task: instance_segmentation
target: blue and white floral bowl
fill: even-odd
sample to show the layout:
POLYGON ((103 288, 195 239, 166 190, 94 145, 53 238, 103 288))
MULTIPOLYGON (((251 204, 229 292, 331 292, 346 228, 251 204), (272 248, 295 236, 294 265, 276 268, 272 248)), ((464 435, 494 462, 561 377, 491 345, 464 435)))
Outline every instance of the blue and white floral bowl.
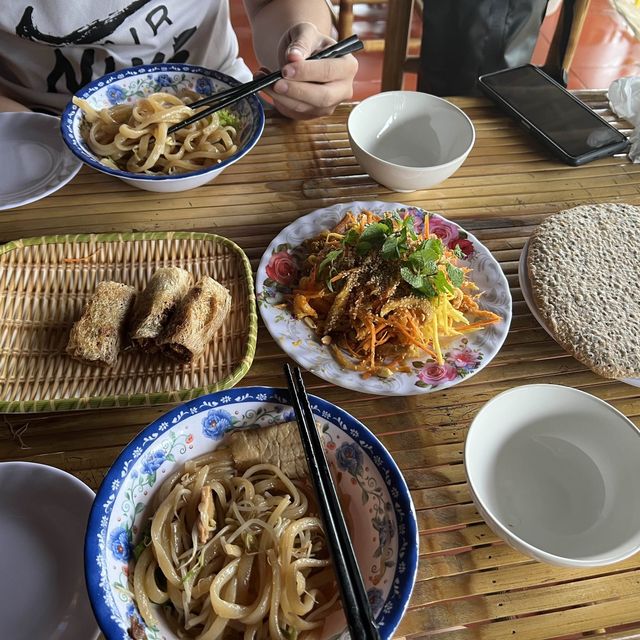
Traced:
MULTIPOLYGON (((152 175, 133 173, 108 167, 102 164, 85 143, 81 134, 82 111, 70 101, 61 117, 62 137, 72 152, 82 161, 101 172, 118 177, 126 183, 146 190, 160 192, 172 192, 188 190, 210 182, 226 168, 241 158, 253 148, 259 139, 264 128, 264 111, 260 100, 254 95, 233 104, 228 108, 242 122, 237 152, 222 162, 197 171, 174 175, 152 175)), ((84 86, 74 96, 88 101, 95 109, 107 108, 117 104, 134 102, 141 98, 159 91, 173 93, 188 89, 207 96, 241 84, 237 80, 225 74, 194 65, 171 63, 153 65, 143 65, 124 69, 110 73, 84 86)))
MULTIPOLYGON (((222 391, 197 398, 167 413, 142 431, 124 450, 107 474, 98 492, 90 515, 85 544, 85 569, 88 592, 99 625, 108 640, 127 640, 131 615, 138 617, 127 582, 133 566, 133 549, 139 541, 149 517, 148 505, 154 492, 168 476, 188 460, 214 449, 230 429, 273 425, 294 419, 286 391, 268 387, 248 387, 222 391)), ((366 427, 348 413, 325 400, 310 395, 313 412, 321 426, 326 453, 336 481, 360 566, 381 637, 390 639, 407 606, 416 577, 418 550, 418 537, 415 510, 404 478, 386 449, 366 427)), ((322 639, 347 637, 343 615, 339 612, 326 619, 322 639)), ((159 628, 146 628, 147 640, 176 639, 158 612, 159 628)))

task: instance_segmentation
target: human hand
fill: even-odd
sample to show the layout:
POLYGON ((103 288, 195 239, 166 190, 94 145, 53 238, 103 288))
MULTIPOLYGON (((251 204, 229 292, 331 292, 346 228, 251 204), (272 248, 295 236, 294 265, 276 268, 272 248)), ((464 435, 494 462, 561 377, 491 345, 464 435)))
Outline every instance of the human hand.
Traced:
POLYGON ((282 69, 283 79, 277 81, 268 93, 273 99, 275 107, 284 115, 293 119, 307 119, 331 114, 342 101, 349 100, 353 94, 353 80, 358 68, 357 60, 350 54, 342 57, 319 60, 306 60, 311 54, 335 44, 335 40, 320 33, 313 23, 303 22, 290 28, 281 39, 279 47, 279 59, 282 69))

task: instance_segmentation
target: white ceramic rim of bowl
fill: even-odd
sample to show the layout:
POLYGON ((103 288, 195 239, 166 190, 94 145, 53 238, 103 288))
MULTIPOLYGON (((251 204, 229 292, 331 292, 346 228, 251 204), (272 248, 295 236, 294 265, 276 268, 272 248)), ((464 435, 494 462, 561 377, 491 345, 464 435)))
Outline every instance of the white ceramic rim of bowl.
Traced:
MULTIPOLYGON (((91 503, 87 511, 87 517, 93 506, 95 495, 92 489, 81 480, 72 474, 53 466, 46 464, 28 461, 4 461, 0 463, 0 470, 5 469, 10 470, 11 467, 19 467, 28 470, 30 469, 32 473, 45 474, 59 478, 77 489, 79 493, 84 493, 91 503)), ((93 612, 90 602, 88 590, 86 595, 87 613, 93 618, 94 626, 93 633, 86 635, 85 640, 93 640, 99 637, 100 631, 99 626, 93 612)), ((80 550, 80 559, 84 567, 84 555, 82 547, 80 550)), ((81 575, 81 583, 86 587, 86 582, 83 575, 81 575)), ((86 531, 82 537, 86 537, 86 531)), ((90 632, 87 628, 86 633, 90 632)))
MULTIPOLYGON (((69 150, 84 163, 103 173, 127 180, 156 181, 177 181, 202 175, 214 171, 218 172, 240 159, 256 145, 264 130, 265 120, 264 108, 257 95, 253 94, 242 99, 249 102, 252 111, 257 110, 259 121, 256 130, 249 140, 231 156, 219 163, 191 172, 176 174, 154 174, 134 173, 112 168, 100 163, 92 153, 87 152, 81 153, 69 139, 77 137, 67 132, 67 125, 70 129, 77 118, 81 117, 82 111, 71 101, 66 106, 60 119, 60 128, 62 137, 69 150)), ((198 74, 224 82, 231 87, 242 86, 240 82, 231 76, 219 71, 211 70, 201 66, 182 63, 159 63, 120 69, 105 75, 89 83, 75 93, 73 97, 85 99, 118 79, 124 74, 136 70, 132 76, 173 71, 179 69, 186 73, 198 74)))
POLYGON ((500 393, 483 405, 472 421, 466 437, 463 457, 465 474, 471 495, 479 510, 485 512, 489 517, 491 521, 487 523, 506 542, 510 540, 516 541, 518 545, 527 550, 530 557, 537 559, 544 558, 546 562, 559 566, 572 567, 593 567, 610 565, 623 560, 632 556, 640 550, 640 532, 638 532, 636 544, 626 552, 608 558, 604 561, 574 558, 553 554, 531 544, 514 533, 502 524, 495 514, 478 495, 472 474, 469 473, 467 461, 473 454, 469 453, 472 432, 477 424, 479 416, 487 409, 508 395, 521 392, 526 389, 541 388, 559 390, 563 393, 573 394, 592 402, 602 405, 615 416, 621 420, 640 437, 640 431, 629 418, 610 404, 599 398, 579 389, 563 385, 536 383, 511 388, 500 393))
POLYGON ((398 90, 384 92, 368 97, 354 107, 349 115, 347 122, 347 128, 348 134, 361 151, 382 164, 391 168, 397 168, 410 171, 423 171, 429 169, 443 169, 460 162, 460 159, 466 157, 474 146, 476 134, 474 125, 469 117, 457 106, 445 99, 431 94, 398 90), (391 162, 371 153, 353 134, 351 124, 351 120, 364 106, 393 94, 408 94, 414 96, 425 96, 438 102, 443 103, 454 112, 462 116, 463 120, 468 124, 471 130, 471 139, 464 152, 445 163, 421 166, 420 167, 399 164, 391 162))

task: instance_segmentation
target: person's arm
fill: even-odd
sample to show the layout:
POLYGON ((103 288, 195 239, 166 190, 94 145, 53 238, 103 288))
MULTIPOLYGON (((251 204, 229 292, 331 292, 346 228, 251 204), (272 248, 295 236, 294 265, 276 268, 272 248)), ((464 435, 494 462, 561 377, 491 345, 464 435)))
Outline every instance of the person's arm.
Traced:
POLYGON ((1 94, 0 95, 0 112, 30 111, 27 107, 16 101, 1 94))
POLYGON ((305 60, 313 53, 329 46, 335 42, 329 35, 332 24, 330 10, 325 0, 243 0, 252 26, 254 47, 258 59, 265 71, 282 68, 284 79, 277 82, 270 92, 277 110, 291 118, 310 118, 331 114, 338 104, 351 98, 353 93, 353 80, 359 66, 353 54, 333 59, 311 61, 305 60))

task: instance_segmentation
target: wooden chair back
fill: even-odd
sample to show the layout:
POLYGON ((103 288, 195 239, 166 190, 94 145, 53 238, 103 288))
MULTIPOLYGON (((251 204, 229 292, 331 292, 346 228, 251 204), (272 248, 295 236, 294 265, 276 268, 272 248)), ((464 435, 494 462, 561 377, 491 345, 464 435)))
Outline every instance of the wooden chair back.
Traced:
MULTIPOLYGON (((398 90, 402 88, 404 72, 419 73, 419 56, 407 56, 413 6, 413 0, 388 0, 388 16, 385 38, 381 91, 398 90)), ((567 72, 573 60, 580 36, 591 0, 574 0, 566 5, 571 7, 568 11, 563 1, 558 23, 545 64, 543 68, 557 80, 566 84, 567 72)))

